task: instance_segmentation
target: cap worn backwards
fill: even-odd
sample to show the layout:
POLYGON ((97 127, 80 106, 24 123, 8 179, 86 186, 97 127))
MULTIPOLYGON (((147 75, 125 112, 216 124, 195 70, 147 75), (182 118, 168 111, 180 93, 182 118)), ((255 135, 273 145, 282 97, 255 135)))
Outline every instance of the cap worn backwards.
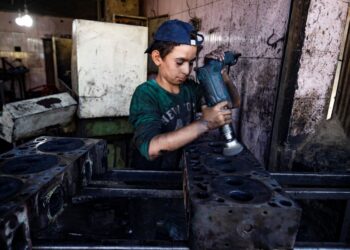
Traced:
MULTIPOLYGON (((158 41, 173 42, 180 44, 193 45, 197 46, 203 43, 204 39, 203 35, 197 33, 193 26, 190 24, 177 19, 172 19, 174 20, 169 20, 160 25, 154 36, 154 41, 158 41)), ((149 54, 151 51, 151 46, 144 52, 149 54)))

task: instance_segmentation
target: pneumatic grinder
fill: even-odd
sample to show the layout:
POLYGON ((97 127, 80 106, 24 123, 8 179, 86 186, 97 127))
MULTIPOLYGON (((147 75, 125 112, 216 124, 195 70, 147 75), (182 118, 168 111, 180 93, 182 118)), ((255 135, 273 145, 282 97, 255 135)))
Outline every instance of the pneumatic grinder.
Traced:
MULTIPOLYGON (((197 69, 197 77, 204 91, 204 95, 206 102, 209 107, 214 106, 218 103, 225 101, 232 103, 228 90, 223 80, 221 72, 224 66, 230 66, 235 65, 240 55, 240 54, 227 51, 229 52, 225 52, 224 61, 221 61, 213 59, 209 59, 206 61, 204 66, 197 69)), ((231 156, 239 154, 243 150, 243 146, 237 141, 233 128, 232 124, 226 124, 220 128, 220 129, 224 136, 226 141, 225 146, 223 150, 223 154, 227 156, 231 156)))

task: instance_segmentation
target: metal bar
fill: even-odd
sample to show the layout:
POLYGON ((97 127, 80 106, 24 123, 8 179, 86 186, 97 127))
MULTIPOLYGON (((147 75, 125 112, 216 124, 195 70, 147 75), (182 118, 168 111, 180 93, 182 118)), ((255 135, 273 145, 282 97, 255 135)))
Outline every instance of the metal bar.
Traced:
POLYGON ((178 183, 166 183, 162 182, 162 183, 153 182, 147 181, 149 182, 135 181, 130 181, 126 183, 121 181, 103 180, 93 180, 89 182, 88 187, 101 188, 105 188, 126 189, 147 189, 168 190, 182 190, 182 183, 176 184, 178 183))
POLYGON ((339 186, 346 187, 350 187, 350 172, 340 173, 341 174, 329 173, 308 173, 294 172, 296 173, 288 172, 270 172, 271 176, 277 180, 281 185, 288 185, 311 186, 324 186, 341 187, 339 186))
POLYGON ((164 171, 142 170, 112 170, 101 176, 98 176, 94 179, 98 180, 102 180, 125 181, 137 181, 148 182, 146 181, 153 182, 167 182, 165 183, 173 182, 177 182, 182 183, 182 172, 180 171, 164 171))
POLYGON ((120 188, 100 188, 88 187, 83 190, 81 195, 72 198, 72 202, 76 204, 85 202, 90 201, 101 198, 120 198, 124 197, 133 198, 169 198, 174 199, 183 198, 183 192, 178 190, 168 190, 146 189, 142 189, 120 188))
POLYGON ((114 16, 119 17, 129 18, 131 19, 142 20, 147 21, 147 17, 141 16, 128 15, 118 14, 114 14, 114 16))
POLYGON ((74 245, 39 245, 31 247, 33 250, 37 249, 54 250, 191 250, 187 247, 165 246, 108 246, 88 245, 80 245, 82 246, 74 245))
POLYGON ((350 200, 350 189, 346 189, 326 188, 284 188, 284 191, 292 197, 292 198, 297 199, 312 199, 331 200, 335 199, 338 200, 350 200))
POLYGON ((345 242, 349 242, 350 240, 350 200, 348 200, 346 206, 344 214, 342 227, 340 235, 340 241, 345 242))
POLYGON ((335 242, 296 242, 294 247, 293 250, 350 250, 350 245, 345 243, 335 242))

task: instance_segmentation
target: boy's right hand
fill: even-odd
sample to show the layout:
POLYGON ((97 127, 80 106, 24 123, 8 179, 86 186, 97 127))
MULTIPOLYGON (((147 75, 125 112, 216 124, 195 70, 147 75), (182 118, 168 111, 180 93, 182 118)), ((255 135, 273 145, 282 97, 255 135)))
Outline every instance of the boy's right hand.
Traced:
POLYGON ((207 122, 207 126, 209 130, 214 129, 230 123, 232 122, 231 111, 228 107, 228 103, 229 102, 225 101, 219 103, 212 107, 208 107, 207 105, 203 105, 202 108, 202 117, 201 119, 207 122))

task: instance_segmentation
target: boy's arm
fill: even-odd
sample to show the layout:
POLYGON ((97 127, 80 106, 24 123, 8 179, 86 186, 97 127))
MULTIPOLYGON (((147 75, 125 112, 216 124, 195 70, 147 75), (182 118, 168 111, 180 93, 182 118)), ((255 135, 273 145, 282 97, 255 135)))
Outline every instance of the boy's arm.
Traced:
POLYGON ((208 131, 222 126, 231 122, 231 110, 226 109, 228 102, 222 102, 212 107, 202 106, 202 117, 200 120, 192 122, 192 123, 178 130, 157 135, 151 139, 148 152, 150 160, 152 160, 160 156, 162 152, 167 151, 173 151, 178 149, 198 138, 199 136, 208 131))
POLYGON ((225 84, 228 90, 232 103, 232 107, 229 108, 238 108, 240 105, 240 96, 237 89, 235 85, 229 76, 226 70, 223 70, 222 72, 222 76, 225 84))

